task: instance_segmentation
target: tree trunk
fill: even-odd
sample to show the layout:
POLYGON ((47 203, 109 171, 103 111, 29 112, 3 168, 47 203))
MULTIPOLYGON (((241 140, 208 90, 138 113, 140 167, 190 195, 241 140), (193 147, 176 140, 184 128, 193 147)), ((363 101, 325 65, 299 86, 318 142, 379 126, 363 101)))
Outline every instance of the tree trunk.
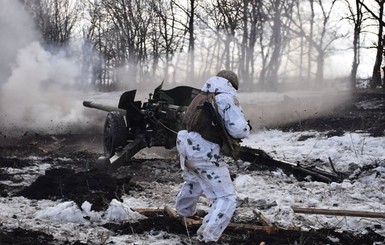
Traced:
POLYGON ((188 26, 189 40, 189 44, 188 51, 189 59, 190 63, 187 76, 190 80, 190 81, 194 81, 195 63, 195 49, 194 30, 194 25, 195 5, 195 0, 190 0, 190 5, 189 22, 188 26))
MULTIPOLYGON (((309 42, 308 51, 308 58, 307 63, 308 61, 307 70, 307 79, 310 84, 311 80, 311 63, 312 57, 313 43, 311 42, 309 42)), ((311 37, 313 36, 314 20, 315 15, 314 8, 314 0, 309 0, 310 4, 311 11, 310 26, 310 31, 309 36, 311 37)))
POLYGON ((352 88, 355 88, 356 84, 356 80, 358 67, 360 63, 360 38, 362 21, 363 15, 361 9, 362 11, 362 5, 361 5, 359 0, 355 0, 356 12, 356 20, 354 24, 353 48, 354 53, 352 66, 351 77, 350 79, 352 88))
POLYGON ((378 23, 379 27, 377 39, 376 59, 375 62, 373 69, 372 75, 372 79, 370 85, 371 88, 376 88, 377 86, 381 86, 381 69, 383 54, 384 43, 383 42, 383 28, 382 17, 384 13, 384 1, 378 2, 379 4, 379 8, 378 23))

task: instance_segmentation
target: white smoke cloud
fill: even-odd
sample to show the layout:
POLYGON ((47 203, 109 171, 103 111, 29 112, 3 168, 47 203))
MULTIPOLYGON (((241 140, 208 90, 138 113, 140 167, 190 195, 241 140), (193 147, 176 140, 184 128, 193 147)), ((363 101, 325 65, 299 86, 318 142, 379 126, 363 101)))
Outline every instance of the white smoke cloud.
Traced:
POLYGON ((81 104, 76 98, 75 92, 71 89, 80 73, 76 63, 68 59, 52 55, 43 49, 39 43, 33 42, 28 46, 18 51, 15 64, 12 68, 12 73, 8 80, 2 87, 2 101, 3 103, 2 112, 6 114, 5 121, 13 127, 18 126, 25 128, 29 127, 39 129, 46 128, 48 122, 64 124, 84 120, 84 116, 77 111, 81 111, 81 104))
POLYGON ((2 57, 0 64, 0 124, 2 133, 20 133, 31 130, 37 132, 55 133, 59 131, 67 130, 69 126, 87 121, 81 101, 82 95, 79 89, 75 86, 82 76, 80 66, 75 58, 68 56, 68 50, 58 50, 54 53, 48 52, 38 41, 38 34, 31 23, 33 22, 18 1, 0 0, 0 7, 6 7, 7 11, 0 11, 0 47, 0 57, 2 57))
POLYGON ((31 41, 37 40, 38 36, 34 29, 33 21, 31 19, 23 10, 23 8, 19 2, 20 1, 4 0, 0 0, 0 48, 0 85, 4 83, 10 74, 10 64, 14 61, 16 54, 17 50, 28 45, 31 41))

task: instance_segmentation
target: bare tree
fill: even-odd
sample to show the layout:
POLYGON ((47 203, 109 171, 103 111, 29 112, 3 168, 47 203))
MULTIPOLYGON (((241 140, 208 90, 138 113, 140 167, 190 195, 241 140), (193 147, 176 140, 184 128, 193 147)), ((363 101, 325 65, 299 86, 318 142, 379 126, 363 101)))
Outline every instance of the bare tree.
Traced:
POLYGON ((268 71, 267 76, 269 84, 272 88, 276 88, 278 81, 278 73, 281 63, 281 59, 284 48, 288 41, 287 36, 288 30, 284 27, 290 25, 290 19, 286 18, 286 16, 291 14, 293 10, 293 1, 277 1, 272 1, 272 8, 273 12, 272 17, 272 27, 271 25, 272 33, 272 40, 271 44, 274 47, 272 53, 271 58, 268 65, 268 71))
POLYGON ((263 25, 264 15, 261 10, 262 8, 262 1, 257 1, 243 0, 243 9, 242 18, 243 26, 242 31, 243 33, 241 47, 241 54, 239 60, 239 72, 243 79, 244 84, 246 88, 252 88, 254 84, 255 70, 255 55, 258 35, 263 33, 263 25))
MULTIPOLYGON (((234 70, 238 69, 237 68, 237 62, 234 62, 234 57, 231 53, 235 50, 231 48, 231 44, 234 43, 237 29, 240 28, 242 21, 242 1, 236 1, 216 0, 212 6, 212 12, 211 16, 214 23, 215 28, 218 32, 217 34, 221 39, 224 43, 224 51, 221 60, 223 60, 223 68, 234 70), (220 35, 224 34, 223 40, 220 35)), ((221 67, 216 68, 220 69, 221 67)))
MULTIPOLYGON (((177 17, 177 9, 173 2, 163 1, 154 1, 153 8, 154 13, 154 18, 155 22, 153 24, 154 29, 153 30, 152 36, 157 38, 153 40, 152 45, 159 45, 160 49, 157 50, 161 53, 159 57, 164 57, 164 76, 167 80, 169 73, 169 69, 173 57, 176 52, 180 51, 182 46, 185 30, 183 25, 177 17)), ((189 43, 189 48, 194 49, 194 44, 189 43)), ((157 52, 153 52, 154 54, 157 52)))
POLYGON ((68 42, 72 34, 75 25, 78 20, 79 12, 79 4, 76 2, 64 0, 32 0, 23 2, 33 17, 45 43, 51 45, 62 45, 68 42))
POLYGON ((310 67, 308 67, 309 70, 308 75, 312 69, 311 63, 314 59, 316 64, 315 75, 315 80, 318 84, 324 80, 324 63, 326 58, 333 49, 331 44, 340 38, 345 36, 347 34, 339 32, 339 27, 335 23, 331 23, 331 15, 335 5, 336 0, 331 1, 329 5, 325 5, 322 0, 318 0, 314 3, 318 4, 313 6, 316 7, 320 14, 314 17, 315 18, 319 18, 316 23, 311 15, 309 26, 310 26, 311 31, 307 33, 306 26, 302 23, 298 22, 296 19, 292 19, 292 26, 289 27, 291 31, 299 37, 304 39, 308 42, 309 52, 308 60, 310 67))
MULTIPOLYGON (((313 49, 313 41, 309 41, 308 44, 308 57, 307 62, 308 60, 307 71, 307 78, 310 83, 311 80, 311 70, 312 65, 311 65, 313 49)), ((314 33, 314 21, 315 16, 314 7, 314 0, 309 0, 311 14, 310 21, 310 31, 308 36, 311 37, 313 37, 314 33)))
POLYGON ((117 1, 109 0, 103 1, 89 1, 90 5, 89 16, 91 16, 89 27, 85 33, 88 38, 93 40, 95 47, 104 57, 104 63, 99 66, 102 70, 99 72, 104 84, 117 83, 125 84, 139 81, 144 82, 152 82, 156 73, 163 73, 163 78, 168 79, 171 62, 175 53, 182 51, 182 43, 185 30, 177 17, 176 9, 176 5, 171 1, 119 0, 117 1), (124 74, 124 77, 118 74, 124 74))
POLYGON ((190 59, 189 71, 188 72, 189 76, 192 81, 194 80, 195 66, 195 36, 194 32, 195 28, 194 29, 195 24, 194 23, 195 17, 195 13, 197 6, 197 1, 195 0, 189 0, 189 10, 187 15, 188 21, 188 29, 187 27, 189 37, 188 40, 189 45, 188 46, 188 51, 190 59))
POLYGON ((262 65, 260 76, 260 83, 263 87, 274 90, 277 88, 278 80, 278 74, 281 64, 283 51, 284 51, 290 39, 288 34, 291 18, 288 18, 292 13, 294 6, 294 1, 269 0, 264 2, 262 7, 263 15, 266 19, 263 24, 265 25, 263 29, 268 27, 267 31, 260 32, 259 39, 259 43, 261 51, 262 65))
POLYGON ((363 21, 363 7, 359 0, 355 0, 353 4, 348 0, 345 0, 346 5, 349 12, 349 16, 346 18, 352 22, 353 26, 353 58, 351 71, 350 78, 350 83, 352 88, 354 88, 356 84, 357 73, 360 62, 360 55, 361 43, 360 45, 362 27, 363 21))
MULTIPOLYGON (((93 1, 89 0, 85 6, 84 10, 87 14, 83 20, 88 22, 82 26, 82 34, 84 39, 83 52, 83 63, 82 61, 83 69, 82 67, 83 72, 88 72, 90 75, 90 83, 101 90, 105 90, 104 86, 110 86, 103 77, 105 69, 105 63, 102 57, 103 52, 102 51, 105 46, 103 23, 105 22, 106 14, 103 10, 103 7, 99 1, 93 1)), ((104 57, 108 57, 106 54, 104 57)))
MULTIPOLYGON (((292 41, 291 43, 293 51, 299 49, 299 60, 298 64, 297 63, 296 59, 289 58, 288 60, 295 64, 297 64, 298 66, 299 73, 299 77, 300 81, 302 81, 304 77, 305 63, 305 54, 310 61, 310 57, 309 53, 311 52, 305 52, 305 45, 306 41, 304 37, 300 35, 299 40, 300 38, 299 42, 292 41)), ((300 1, 298 1, 297 3, 296 1, 294 8, 293 15, 295 15, 296 23, 297 24, 299 29, 304 29, 304 25, 306 24, 306 20, 304 20, 302 13, 303 9, 300 1)), ((311 33, 313 29, 314 15, 314 10, 311 3, 311 13, 312 13, 310 17, 310 27, 311 33)), ((310 68, 310 64, 308 61, 307 65, 308 69, 306 69, 307 71, 307 81, 311 80, 310 79, 310 72, 309 66, 310 68)), ((309 50, 311 50, 311 44, 308 44, 309 50)))
MULTIPOLYGON (((107 14, 107 19, 105 24, 108 35, 105 35, 106 42, 103 44, 106 45, 104 52, 105 55, 112 55, 113 59, 106 59, 111 61, 111 68, 119 68, 125 70, 129 75, 130 79, 135 81, 138 79, 140 63, 146 59, 145 55, 147 46, 143 45, 146 39, 148 27, 150 21, 147 12, 148 7, 144 3, 143 1, 137 0, 133 1, 123 0, 114 1, 110 0, 100 2, 103 6, 107 14)), ((125 78, 125 81, 120 81, 115 72, 111 78, 115 82, 122 83, 127 82, 128 77, 125 78)))
MULTIPOLYGON (((383 28, 385 24, 383 20, 384 12, 384 8, 385 0, 374 0, 374 1, 377 5, 377 9, 373 9, 368 6, 366 2, 362 0, 359 0, 362 5, 378 23, 377 43, 376 46, 376 55, 375 62, 372 73, 372 78, 370 83, 370 87, 372 88, 376 88, 377 86, 381 86, 382 81, 381 80, 381 68, 384 52, 384 43, 383 28)), ((384 90, 385 88, 384 83, 383 86, 384 90)))
POLYGON ((318 0, 318 3, 321 9, 322 15, 322 21, 321 30, 318 41, 315 45, 315 47, 318 53, 316 61, 317 65, 316 76, 316 81, 319 82, 323 81, 324 77, 324 68, 325 56, 329 47, 338 37, 337 30, 330 28, 330 25, 328 25, 330 21, 330 16, 334 7, 336 0, 332 1, 330 6, 327 10, 324 5, 322 1, 323 0, 318 0), (332 35, 327 36, 327 32, 332 35))

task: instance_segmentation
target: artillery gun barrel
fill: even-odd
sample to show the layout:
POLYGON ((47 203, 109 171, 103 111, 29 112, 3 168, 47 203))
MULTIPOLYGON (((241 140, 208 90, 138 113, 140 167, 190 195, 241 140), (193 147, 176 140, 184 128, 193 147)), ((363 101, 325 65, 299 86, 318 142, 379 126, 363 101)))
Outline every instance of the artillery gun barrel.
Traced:
POLYGON ((121 114, 122 115, 126 115, 126 110, 122 109, 121 109, 117 107, 106 105, 95 103, 91 101, 83 101, 83 106, 100 110, 108 112, 117 112, 121 114))

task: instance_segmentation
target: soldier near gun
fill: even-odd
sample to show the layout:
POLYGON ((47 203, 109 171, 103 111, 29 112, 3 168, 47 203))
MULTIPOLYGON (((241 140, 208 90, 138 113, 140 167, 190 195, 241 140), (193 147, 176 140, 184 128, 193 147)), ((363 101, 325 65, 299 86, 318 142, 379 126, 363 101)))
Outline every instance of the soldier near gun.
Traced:
POLYGON ((213 202, 208 214, 204 218, 202 224, 197 232, 198 240, 204 243, 213 242, 217 241, 229 223, 236 208, 236 193, 229 172, 227 165, 223 158, 223 153, 220 147, 224 144, 221 130, 217 126, 213 125, 211 117, 203 108, 202 104, 208 100, 212 103, 223 120, 225 126, 230 136, 237 139, 241 139, 247 137, 250 129, 238 101, 236 91, 239 85, 237 76, 234 72, 226 70, 222 70, 215 76, 208 79, 201 90, 201 93, 196 96, 188 107, 184 120, 186 130, 182 130, 178 132, 177 141, 177 147, 180 157, 180 162, 183 173, 184 182, 176 200, 176 209, 178 214, 184 217, 193 216, 196 212, 196 208, 199 197, 203 194, 213 202))

